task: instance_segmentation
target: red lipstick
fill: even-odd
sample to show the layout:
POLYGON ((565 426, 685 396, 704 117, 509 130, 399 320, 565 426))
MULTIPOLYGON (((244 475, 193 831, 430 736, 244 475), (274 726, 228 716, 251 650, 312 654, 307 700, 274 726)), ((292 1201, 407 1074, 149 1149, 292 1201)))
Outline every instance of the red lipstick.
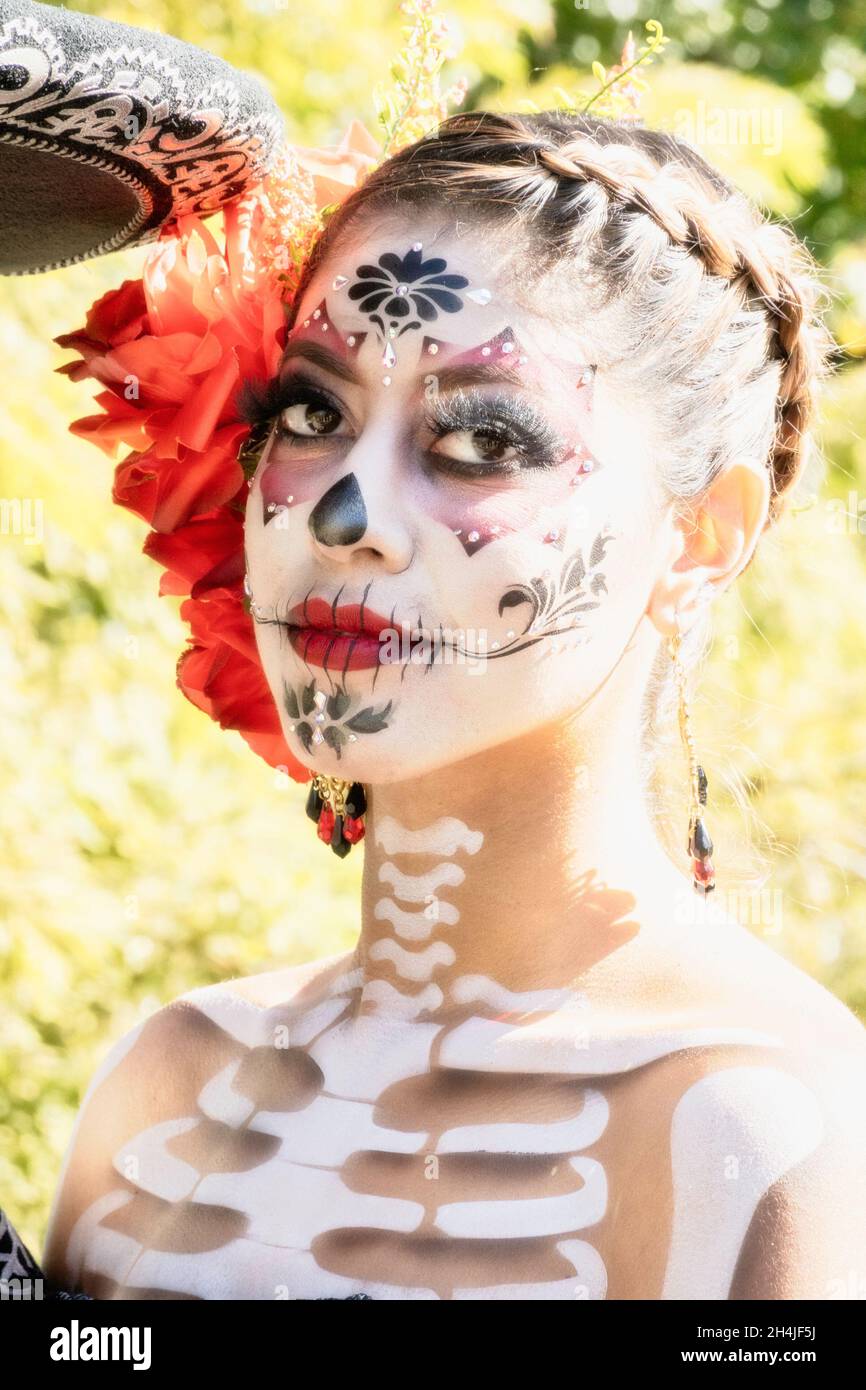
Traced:
POLYGON ((289 639, 293 648, 308 664, 342 670, 366 669, 380 665, 382 646, 379 634, 384 630, 393 631, 392 621, 359 604, 332 605, 320 598, 312 598, 291 608, 286 620, 289 625, 289 639))

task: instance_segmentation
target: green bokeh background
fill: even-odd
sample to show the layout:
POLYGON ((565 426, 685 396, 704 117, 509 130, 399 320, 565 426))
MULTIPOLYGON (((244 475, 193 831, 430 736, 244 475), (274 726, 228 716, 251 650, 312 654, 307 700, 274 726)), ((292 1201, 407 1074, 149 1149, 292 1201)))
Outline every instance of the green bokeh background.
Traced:
MULTIPOLYGON (((341 950, 352 944, 359 924, 360 854, 338 862, 319 845, 303 815, 304 793, 187 703, 174 685, 174 664, 186 638, 175 599, 157 598, 159 567, 140 554, 146 527, 110 502, 111 462, 67 430, 70 421, 90 413, 95 384, 76 385, 53 370, 69 358, 51 339, 80 325, 93 299, 141 271, 144 249, 38 276, 0 280, 0 349, 3 374, 0 497, 42 506, 44 538, 36 543, 5 516, 0 540, 0 709, 0 974, 0 1201, 33 1249, 39 1252, 64 1150, 84 1088, 110 1044, 146 1015, 193 986, 341 950)), ((721 884, 726 864, 764 866, 763 893, 736 898, 737 912, 769 943, 826 985, 866 1021, 866 820, 863 802, 866 738, 864 554, 866 550, 866 69, 857 0, 640 3, 454 0, 438 9, 450 22, 456 56, 445 68, 443 86, 464 74, 470 85, 465 108, 551 102, 554 87, 590 92, 592 62, 616 63, 629 28, 640 41, 647 18, 659 19, 671 41, 662 60, 650 67, 644 119, 685 135, 770 211, 788 218, 826 268, 841 366, 826 394, 821 429, 823 459, 802 482, 796 511, 765 539, 746 575, 717 605, 716 639, 692 718, 714 797, 713 831, 721 884)), ((289 139, 311 145, 335 142, 354 115, 376 130, 372 91, 401 45, 406 16, 384 0, 331 0, 327 6, 233 0, 191 6, 172 0, 109 4, 91 0, 74 7, 193 41, 264 78, 286 115, 289 139)))

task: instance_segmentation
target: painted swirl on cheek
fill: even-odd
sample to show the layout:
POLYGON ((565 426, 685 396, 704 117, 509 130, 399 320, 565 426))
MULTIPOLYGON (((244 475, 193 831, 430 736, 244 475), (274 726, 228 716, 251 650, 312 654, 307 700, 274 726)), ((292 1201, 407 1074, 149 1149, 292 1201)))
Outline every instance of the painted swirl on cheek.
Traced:
POLYGON ((615 534, 606 527, 597 533, 589 545, 571 543, 564 559, 554 570, 535 575, 529 582, 511 582, 501 591, 497 603, 497 617, 514 623, 505 638, 486 643, 484 651, 462 643, 457 649, 460 654, 472 658, 499 658, 522 651, 535 644, 558 636, 582 631, 586 625, 587 615, 600 606, 608 591, 606 579, 606 551, 615 534))

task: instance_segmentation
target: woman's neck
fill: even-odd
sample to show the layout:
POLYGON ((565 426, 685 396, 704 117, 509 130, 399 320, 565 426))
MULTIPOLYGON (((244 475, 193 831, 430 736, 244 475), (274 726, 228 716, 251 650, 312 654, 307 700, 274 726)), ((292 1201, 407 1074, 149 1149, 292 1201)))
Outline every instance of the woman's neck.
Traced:
POLYGON ((354 957, 363 974, 362 1008, 384 1013, 450 1015, 461 1003, 461 981, 473 976, 476 990, 484 979, 515 995, 574 988, 587 997, 639 1008, 648 982, 635 962, 675 935, 683 907, 696 897, 688 878, 674 867, 658 841, 640 789, 636 746, 630 757, 609 718, 597 726, 584 719, 548 728, 407 782, 368 787, 361 933, 354 957))

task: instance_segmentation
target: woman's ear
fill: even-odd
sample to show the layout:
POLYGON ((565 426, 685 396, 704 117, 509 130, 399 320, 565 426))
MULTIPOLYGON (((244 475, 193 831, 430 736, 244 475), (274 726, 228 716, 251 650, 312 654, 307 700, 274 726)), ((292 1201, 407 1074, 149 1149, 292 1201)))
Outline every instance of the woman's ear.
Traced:
POLYGON ((766 465, 743 461, 733 465, 718 475, 700 497, 686 507, 673 523, 672 560, 655 585, 647 607, 647 615, 664 636, 673 636, 677 630, 677 614, 683 631, 687 630, 705 602, 727 587, 748 564, 765 525, 770 501, 770 479, 766 465))

